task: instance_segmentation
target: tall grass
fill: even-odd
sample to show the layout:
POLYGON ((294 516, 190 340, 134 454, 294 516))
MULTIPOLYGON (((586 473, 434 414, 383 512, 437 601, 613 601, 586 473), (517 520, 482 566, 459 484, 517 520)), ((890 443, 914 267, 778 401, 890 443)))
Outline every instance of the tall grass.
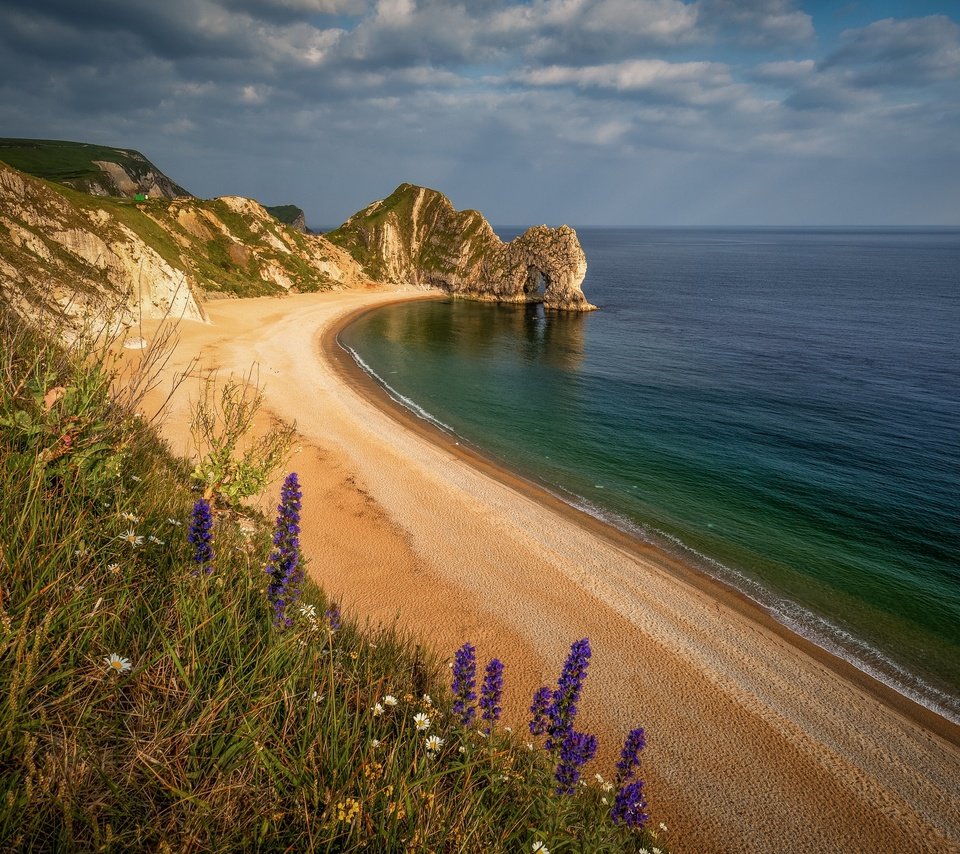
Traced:
POLYGON ((133 377, 118 391, 102 342, 82 341, 70 351, 2 311, 0 328, 0 850, 106 851, 136 849, 182 852, 247 850, 398 851, 536 851, 632 851, 658 844, 648 831, 631 831, 608 818, 613 795, 594 783, 558 797, 549 755, 499 726, 487 736, 453 719, 444 663, 390 628, 330 623, 325 593, 308 583, 289 629, 277 629, 266 595, 270 532, 265 520, 222 510, 213 523, 216 556, 213 573, 199 572, 186 534, 196 496, 190 492, 190 463, 171 457, 152 429, 134 413, 145 377, 133 377), (417 729, 417 714, 428 717, 429 727, 417 729))

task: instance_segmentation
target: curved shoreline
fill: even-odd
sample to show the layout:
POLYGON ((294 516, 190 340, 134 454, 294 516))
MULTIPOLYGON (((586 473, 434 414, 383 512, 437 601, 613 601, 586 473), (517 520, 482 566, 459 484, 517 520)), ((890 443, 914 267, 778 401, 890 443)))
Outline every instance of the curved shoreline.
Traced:
MULTIPOLYGON (((507 664, 503 722, 524 728, 534 689, 554 680, 572 639, 588 636, 595 650, 581 706, 582 726, 600 738, 600 755, 594 770, 607 774, 627 731, 642 724, 649 735, 643 766, 655 822, 668 822, 670 850, 702 854, 901 850, 943 852, 960 849, 960 802, 953 796, 960 773, 960 751, 932 718, 928 727, 898 702, 889 704, 837 671, 823 652, 808 646, 741 597, 572 507, 442 435, 388 397, 336 343, 336 332, 360 311, 401 299, 424 299, 423 291, 371 289, 208 303, 210 324, 185 324, 165 377, 186 370, 214 370, 246 376, 256 362, 264 394, 264 422, 272 415, 298 423, 299 446, 291 463, 304 487, 301 541, 311 576, 363 622, 390 624, 444 655, 469 639, 483 656, 496 655, 507 664)), ((174 449, 189 452, 190 389, 182 388, 170 403, 162 432, 174 449)), ((266 513, 276 501, 276 486, 261 498, 266 513)))
MULTIPOLYGON (((322 332, 319 343, 323 356, 336 372, 370 403, 402 426, 511 489, 569 519, 628 555, 654 559, 685 583, 723 603, 745 618, 776 634, 807 655, 907 719, 960 749, 960 726, 783 624, 751 598, 731 585, 702 571, 651 543, 643 541, 618 527, 572 505, 542 486, 467 445, 461 444, 389 395, 380 383, 361 368, 339 339, 341 332, 368 313, 416 298, 407 297, 353 310, 339 318, 322 332)), ((430 294, 420 299, 440 299, 444 296, 430 294)))

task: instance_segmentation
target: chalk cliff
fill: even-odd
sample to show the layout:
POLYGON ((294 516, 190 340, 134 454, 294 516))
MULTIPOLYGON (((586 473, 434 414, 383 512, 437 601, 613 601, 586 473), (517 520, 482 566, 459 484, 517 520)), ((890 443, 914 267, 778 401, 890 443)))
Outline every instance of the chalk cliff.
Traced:
POLYGON ((483 300, 517 303, 540 302, 547 308, 576 311, 594 310, 580 289, 586 272, 586 258, 572 227, 533 226, 509 243, 503 243, 483 216, 475 210, 457 211, 441 192, 403 183, 386 199, 375 202, 326 235, 331 242, 347 250, 361 265, 370 278, 386 282, 438 287, 456 295, 483 300))
POLYGON ((97 197, 32 177, 0 162, 0 288, 7 304, 29 315, 58 310, 79 316, 107 303, 117 306, 116 323, 130 324, 140 317, 169 317, 203 320, 203 298, 281 294, 288 291, 312 291, 359 285, 367 281, 358 263, 344 251, 319 236, 305 234, 276 220, 255 201, 238 197, 203 200, 193 198, 134 200, 97 197))

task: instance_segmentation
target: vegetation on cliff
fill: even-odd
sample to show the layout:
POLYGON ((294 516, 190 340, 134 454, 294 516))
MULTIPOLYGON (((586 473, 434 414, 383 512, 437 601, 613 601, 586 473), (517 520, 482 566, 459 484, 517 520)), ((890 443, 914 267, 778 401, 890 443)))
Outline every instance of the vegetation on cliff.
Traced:
POLYGON ((0 138, 0 160, 19 170, 43 179, 60 183, 93 195, 133 197, 137 194, 165 198, 190 197, 190 193, 163 173, 138 151, 69 141, 33 139, 0 138))
MULTIPOLYGON (((210 510, 190 489, 190 464, 172 457, 135 410, 158 354, 148 349, 142 369, 121 379, 111 373, 105 343, 83 338, 71 352, 21 323, 0 303, 0 628, 0 846, 5 850, 147 850, 508 851, 634 851, 657 844, 654 831, 634 829, 606 783, 560 787, 555 757, 496 723, 502 672, 490 667, 481 693, 482 731, 463 722, 464 702, 471 703, 468 662, 458 653, 456 715, 442 662, 387 627, 359 627, 307 581, 287 627, 278 626, 267 593, 279 541, 285 554, 296 548, 292 540, 271 539, 267 521, 252 514, 210 510)), ((571 727, 585 662, 579 646, 560 677, 552 710, 539 718, 556 740, 571 727)), ((285 496, 280 518, 288 535, 300 506, 285 496)), ((632 733, 621 761, 633 773, 639 743, 632 733)), ((639 791, 634 778, 622 787, 631 798, 639 791)))

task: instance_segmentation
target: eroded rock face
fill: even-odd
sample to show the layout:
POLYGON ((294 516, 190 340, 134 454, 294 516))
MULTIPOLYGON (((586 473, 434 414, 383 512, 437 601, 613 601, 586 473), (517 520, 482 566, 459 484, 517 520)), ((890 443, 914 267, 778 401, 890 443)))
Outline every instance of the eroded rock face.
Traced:
POLYGON ((586 273, 586 259, 573 228, 534 226, 509 243, 503 243, 479 211, 456 211, 443 193, 403 183, 389 198, 373 203, 327 236, 332 242, 348 250, 363 266, 368 276, 379 281, 440 287, 450 293, 475 299, 515 303, 542 302, 546 308, 577 311, 594 310, 580 289, 586 273))

